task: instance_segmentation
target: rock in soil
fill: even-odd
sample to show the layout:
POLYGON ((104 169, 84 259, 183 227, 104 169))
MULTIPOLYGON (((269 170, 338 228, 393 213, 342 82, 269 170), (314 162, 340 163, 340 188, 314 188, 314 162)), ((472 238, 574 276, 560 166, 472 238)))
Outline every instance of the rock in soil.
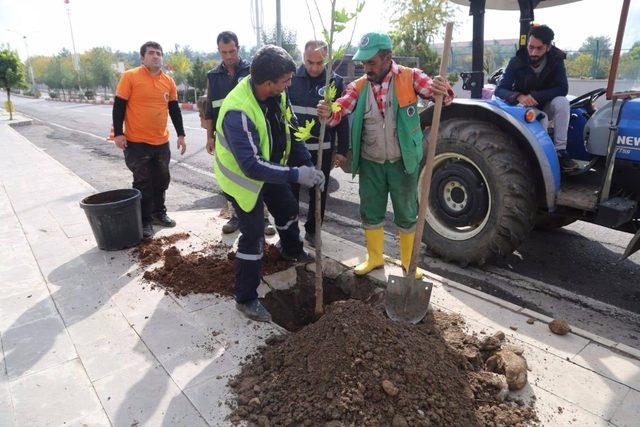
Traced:
POLYGON ((549 329, 555 334, 561 335, 565 335, 569 333, 571 329, 567 321, 556 319, 549 323, 549 329))
POLYGON ((518 390, 524 387, 527 382, 527 363, 523 356, 509 350, 503 349, 492 356, 486 361, 486 366, 491 372, 495 372, 503 374, 506 376, 506 380, 510 390, 518 390))
MULTIPOLYGON (((144 273, 143 278, 173 294, 182 296, 194 293, 213 293, 229 296, 233 295, 235 276, 235 252, 229 252, 230 247, 221 243, 217 243, 199 251, 182 254, 174 245, 161 252, 161 258, 165 261, 163 266, 144 273)), ((264 275, 269 274, 289 268, 293 263, 281 258, 275 246, 270 244, 265 246, 262 270, 264 275)))
POLYGON ((413 325, 393 322, 384 315, 382 307, 373 306, 354 299, 328 305, 324 316, 295 333, 271 340, 246 362, 241 371, 229 384, 235 394, 229 421, 236 424, 244 420, 252 424, 259 418, 273 426, 354 426, 367 425, 390 426, 463 426, 526 425, 537 421, 534 409, 503 400, 506 382, 482 377, 496 375, 482 371, 467 360, 465 349, 472 346, 478 351, 478 338, 463 334, 461 317, 437 312, 429 313, 423 324, 413 325))

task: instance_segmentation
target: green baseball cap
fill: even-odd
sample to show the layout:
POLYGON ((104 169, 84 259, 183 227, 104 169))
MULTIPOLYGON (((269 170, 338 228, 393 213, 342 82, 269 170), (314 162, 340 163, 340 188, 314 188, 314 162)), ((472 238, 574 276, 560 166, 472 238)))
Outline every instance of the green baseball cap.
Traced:
POLYGON ((390 37, 386 33, 376 32, 366 33, 360 40, 359 47, 352 60, 361 61, 365 61, 373 57, 380 50, 392 50, 392 45, 390 37))

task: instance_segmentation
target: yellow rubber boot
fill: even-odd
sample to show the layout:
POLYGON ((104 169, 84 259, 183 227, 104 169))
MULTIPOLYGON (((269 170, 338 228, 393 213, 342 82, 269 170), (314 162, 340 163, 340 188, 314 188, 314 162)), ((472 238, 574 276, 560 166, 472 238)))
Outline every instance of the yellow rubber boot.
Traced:
POLYGON ((365 229, 365 233, 367 250, 367 257, 366 261, 358 265, 354 269, 354 273, 357 275, 364 275, 377 268, 384 266, 383 250, 384 242, 384 236, 383 227, 372 229, 365 229))
MULTIPOLYGON (((415 232, 406 232, 400 231, 400 244, 401 262, 403 267, 406 273, 408 271, 412 252, 414 241, 415 232)), ((417 267, 415 277, 417 279, 421 279, 423 275, 422 271, 417 267)))

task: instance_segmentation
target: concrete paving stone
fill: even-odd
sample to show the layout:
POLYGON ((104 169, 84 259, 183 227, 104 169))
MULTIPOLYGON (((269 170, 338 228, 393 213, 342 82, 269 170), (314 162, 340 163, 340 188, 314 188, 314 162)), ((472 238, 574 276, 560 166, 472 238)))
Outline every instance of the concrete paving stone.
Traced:
MULTIPOLYGON (((343 265, 339 262, 329 258, 323 256, 322 267, 323 276, 328 278, 334 280, 347 270, 349 269, 343 265)), ((305 267, 306 270, 315 273, 316 269, 316 264, 312 262, 313 263, 308 263, 305 267)))
POLYGON ((80 222, 72 224, 66 225, 61 225, 62 230, 68 238, 71 238, 81 236, 88 236, 92 235, 92 230, 85 218, 84 222, 80 222))
POLYGON ((186 426, 191 427, 206 426, 206 422, 161 366, 146 361, 124 369, 94 382, 94 386, 112 425, 116 426, 147 425, 151 426, 156 425, 186 426))
POLYGON ((330 234, 322 232, 323 244, 323 256, 338 260, 347 267, 351 268, 362 262, 366 259, 366 252, 364 248, 354 243, 330 234))
POLYGON ((86 343, 101 338, 111 337, 119 334, 120 332, 131 328, 126 319, 115 305, 111 305, 105 308, 101 308, 85 317, 73 320, 71 323, 67 323, 67 328, 72 340, 75 345, 86 343))
POLYGON ((65 426, 76 427, 112 427, 110 422, 105 411, 101 407, 101 409, 91 414, 82 416, 78 418, 66 423, 65 426))
POLYGON ((548 328, 548 324, 541 322, 535 322, 532 326, 525 322, 530 316, 517 313, 457 289, 447 288, 445 292, 441 292, 436 289, 432 296, 432 301, 438 305, 464 314, 466 318, 472 319, 494 329, 503 331, 507 336, 511 336, 535 346, 546 350, 560 357, 572 357, 585 347, 589 341, 576 335, 572 334, 561 336, 553 334, 548 328), (517 327, 516 331, 512 330, 510 326, 517 327))
POLYGON ((177 354, 184 351, 188 348, 194 348, 198 345, 205 343, 207 339, 205 332, 189 314, 180 308, 180 312, 160 306, 142 321, 137 322, 132 326, 152 352, 160 361, 167 360, 177 354))
POLYGON ((209 306, 215 304, 217 300, 217 296, 213 294, 203 294, 190 294, 182 296, 178 296, 172 295, 171 296, 182 308, 188 312, 192 312, 209 306))
POLYGON ((34 321, 50 317, 58 317, 59 315, 46 286, 39 285, 37 288, 23 292, 4 297, 0 297, 0 331, 4 331, 10 328, 34 321))
POLYGON ((100 403, 79 360, 75 359, 32 375, 17 379, 10 384, 14 402, 16 425, 55 426, 72 423, 80 418, 94 415, 102 410, 100 403))
POLYGON ((60 318, 56 317, 49 317, 11 328, 2 333, 2 341, 7 373, 11 379, 52 367, 77 357, 75 349, 60 318))
POLYGON ((282 271, 281 271, 265 276, 262 278, 272 289, 277 290, 285 290, 289 289, 294 286, 297 282, 297 274, 296 267, 294 266, 282 271))
POLYGON ((592 427, 612 427, 612 425, 604 419, 585 410, 541 388, 534 385, 527 385, 522 390, 510 392, 510 396, 521 399, 526 402, 530 402, 534 395, 536 400, 533 400, 535 410, 542 426, 569 426, 592 427))
POLYGON ((259 298, 264 298, 271 290, 271 288, 263 281, 261 281, 261 282, 257 289, 258 297, 259 298))
POLYGON ((640 392, 636 390, 630 390, 628 394, 625 397, 622 403, 617 409, 611 420, 612 423, 620 427, 637 427, 640 423, 640 392))
POLYGON ((517 345, 524 347, 524 354, 529 368, 528 379, 529 383, 537 386, 592 413, 601 417, 606 420, 610 419, 623 400, 629 389, 628 387, 603 377, 592 371, 567 360, 536 348, 522 341, 512 340, 517 345))
POLYGON ((105 377, 125 368, 145 362, 154 364, 158 362, 144 343, 132 328, 127 328, 113 333, 108 336, 90 342, 76 343, 77 351, 91 381, 95 381, 105 377))
POLYGON ((33 253, 35 257, 39 262, 53 258, 57 260, 62 264, 72 260, 77 257, 77 252, 75 248, 66 236, 63 235, 59 237, 48 239, 41 239, 35 242, 28 236, 33 253))
POLYGON ((216 337, 211 337, 196 347, 188 349, 167 359, 161 358, 161 363, 181 389, 193 386, 231 371, 237 369, 247 356, 256 352, 257 347, 264 344, 264 337, 247 332, 246 336, 237 340, 232 340, 216 337))
POLYGON ((634 389, 640 390, 640 360, 627 357, 613 352, 609 349, 593 343, 590 343, 577 355, 572 358, 572 362, 591 370, 605 377, 626 385, 634 389))
POLYGON ((69 279, 78 276, 87 276, 91 271, 88 265, 79 257, 74 253, 68 253, 68 252, 41 259, 37 259, 40 270, 48 282, 55 282, 69 279))
POLYGON ((576 326, 571 326, 571 333, 572 333, 587 339, 603 346, 612 348, 616 346, 617 342, 592 333, 583 329, 575 327, 576 326))
POLYGON ((2 369, 2 372, 0 372, 0 426, 15 426, 14 414, 13 401, 10 390, 9 383, 6 379, 4 371, 4 367, 2 363, 0 363, 0 369, 2 369))
POLYGON ((0 291, 2 295, 10 295, 11 293, 20 292, 26 288, 30 289, 31 287, 42 284, 44 283, 44 279, 37 265, 31 264, 22 264, 18 265, 15 265, 4 268, 0 267, 0 282, 2 285, 2 290, 0 291))
POLYGON ((225 419, 230 415, 231 411, 229 406, 226 402, 232 400, 233 396, 230 389, 227 385, 228 381, 237 371, 228 372, 218 377, 211 378, 199 384, 187 387, 183 390, 185 394, 210 425, 216 427, 228 426, 229 422, 225 419))
POLYGON ((234 341, 242 339, 247 336, 257 336, 265 338, 273 334, 279 334, 283 333, 283 329, 273 323, 254 322, 243 316, 239 311, 235 309, 235 303, 232 298, 225 297, 221 297, 218 303, 198 311, 192 313, 195 319, 204 329, 208 333, 214 334, 220 340, 234 341))
POLYGON ((115 303, 127 319, 131 325, 145 323, 145 319, 152 315, 157 308, 164 306, 171 305, 174 310, 183 310, 172 298, 164 294, 164 291, 160 289, 150 289, 149 284, 143 284, 138 282, 137 278, 125 278, 130 281, 123 284, 119 284, 117 289, 112 288, 113 294, 111 301, 115 303))
POLYGON ((106 288, 95 286, 83 288, 83 292, 66 292, 66 288, 63 288, 59 291, 51 294, 61 315, 67 325, 70 325, 87 318, 98 311, 117 307, 111 300, 111 296, 106 288))
POLYGON ((640 360, 640 349, 635 348, 621 343, 617 343, 615 347, 616 349, 625 353, 639 360, 640 360))
POLYGON ((92 234, 88 234, 83 236, 78 236, 69 238, 69 240, 74 247, 75 247, 78 254, 81 254, 94 248, 96 248, 96 242, 92 234))

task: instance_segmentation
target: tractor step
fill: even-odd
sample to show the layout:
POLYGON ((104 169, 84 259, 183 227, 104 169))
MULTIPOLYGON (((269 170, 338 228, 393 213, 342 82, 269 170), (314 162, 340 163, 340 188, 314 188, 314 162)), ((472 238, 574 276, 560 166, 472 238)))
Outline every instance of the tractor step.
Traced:
POLYGON ((561 185, 556 198, 557 205, 569 207, 585 211, 595 211, 598 205, 599 189, 599 185, 575 182, 564 182, 561 185))

